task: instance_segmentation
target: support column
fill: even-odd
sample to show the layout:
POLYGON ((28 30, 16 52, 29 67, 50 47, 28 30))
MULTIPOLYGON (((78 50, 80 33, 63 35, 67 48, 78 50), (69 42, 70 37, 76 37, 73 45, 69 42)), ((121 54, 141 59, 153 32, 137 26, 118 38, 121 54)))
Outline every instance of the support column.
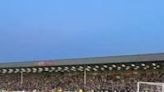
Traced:
POLYGON ((139 92, 140 88, 140 82, 137 82, 137 92, 139 92))
POLYGON ((84 85, 86 85, 86 77, 87 79, 86 69, 84 65, 84 85))
POLYGON ((164 83, 162 83, 162 92, 164 92, 164 83))
POLYGON ((21 88, 23 84, 23 72, 21 72, 21 88))

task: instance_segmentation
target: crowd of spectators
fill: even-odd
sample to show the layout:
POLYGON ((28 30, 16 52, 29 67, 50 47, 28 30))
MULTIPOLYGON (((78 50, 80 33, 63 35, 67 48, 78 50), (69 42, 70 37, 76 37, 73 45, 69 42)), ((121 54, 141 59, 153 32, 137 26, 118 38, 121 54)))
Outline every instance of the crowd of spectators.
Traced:
POLYGON ((151 82, 164 82, 164 71, 162 70, 144 70, 132 71, 128 70, 130 71, 107 71, 87 72, 86 75, 86 81, 84 84, 84 73, 82 72, 62 72, 54 73, 56 72, 49 73, 51 72, 33 73, 24 73, 22 78, 20 73, 2 74, 0 74, 0 89, 12 91, 15 90, 24 90, 30 92, 34 91, 35 89, 35 92, 58 92, 54 90, 58 90, 73 91, 83 89, 84 92, 136 92, 137 87, 137 83, 138 81, 151 82))

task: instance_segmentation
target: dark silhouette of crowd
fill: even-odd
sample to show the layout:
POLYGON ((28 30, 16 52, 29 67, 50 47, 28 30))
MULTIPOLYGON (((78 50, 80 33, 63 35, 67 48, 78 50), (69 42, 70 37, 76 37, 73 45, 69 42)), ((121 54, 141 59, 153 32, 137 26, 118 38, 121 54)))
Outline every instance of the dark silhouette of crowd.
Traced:
POLYGON ((59 92, 55 90, 66 91, 73 91, 82 89, 83 91, 84 92, 136 92, 137 87, 137 83, 138 81, 151 82, 164 82, 164 71, 161 69, 157 70, 135 70, 119 71, 107 71, 87 72, 86 75, 86 80, 84 83, 85 78, 84 77, 84 73, 82 72, 54 72, 30 73, 23 73, 23 77, 22 78, 20 73, 9 73, 11 74, 5 73, 1 73, 0 76, 0 89, 5 90, 11 91, 15 90, 22 90, 30 92, 59 92))

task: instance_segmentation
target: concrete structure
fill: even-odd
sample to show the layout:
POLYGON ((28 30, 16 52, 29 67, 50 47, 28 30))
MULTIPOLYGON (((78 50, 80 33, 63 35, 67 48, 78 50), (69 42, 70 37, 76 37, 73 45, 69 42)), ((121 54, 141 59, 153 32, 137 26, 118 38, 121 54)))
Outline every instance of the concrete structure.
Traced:
POLYGON ((11 63, 1 63, 0 66, 0 73, 4 73, 21 72, 34 72, 51 71, 51 72, 55 71, 57 72, 62 71, 62 72, 70 70, 68 71, 82 71, 86 70, 90 71, 106 70, 118 70, 137 69, 149 69, 149 68, 153 69, 162 68, 163 70, 164 64, 164 53, 159 53, 157 54, 151 54, 133 55, 115 56, 100 57, 82 58, 73 59, 55 60, 50 60, 32 61, 17 62, 11 63))

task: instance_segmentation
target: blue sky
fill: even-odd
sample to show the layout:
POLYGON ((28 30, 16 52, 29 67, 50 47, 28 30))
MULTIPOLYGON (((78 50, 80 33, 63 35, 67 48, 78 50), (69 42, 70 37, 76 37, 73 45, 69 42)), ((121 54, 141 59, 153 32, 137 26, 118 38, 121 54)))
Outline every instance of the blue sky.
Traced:
POLYGON ((123 55, 131 54, 152 53, 160 53, 164 52, 164 12, 163 0, 2 0, 0 3, 0 62, 9 62, 18 61, 35 60, 58 59, 86 57, 104 56, 123 55))

